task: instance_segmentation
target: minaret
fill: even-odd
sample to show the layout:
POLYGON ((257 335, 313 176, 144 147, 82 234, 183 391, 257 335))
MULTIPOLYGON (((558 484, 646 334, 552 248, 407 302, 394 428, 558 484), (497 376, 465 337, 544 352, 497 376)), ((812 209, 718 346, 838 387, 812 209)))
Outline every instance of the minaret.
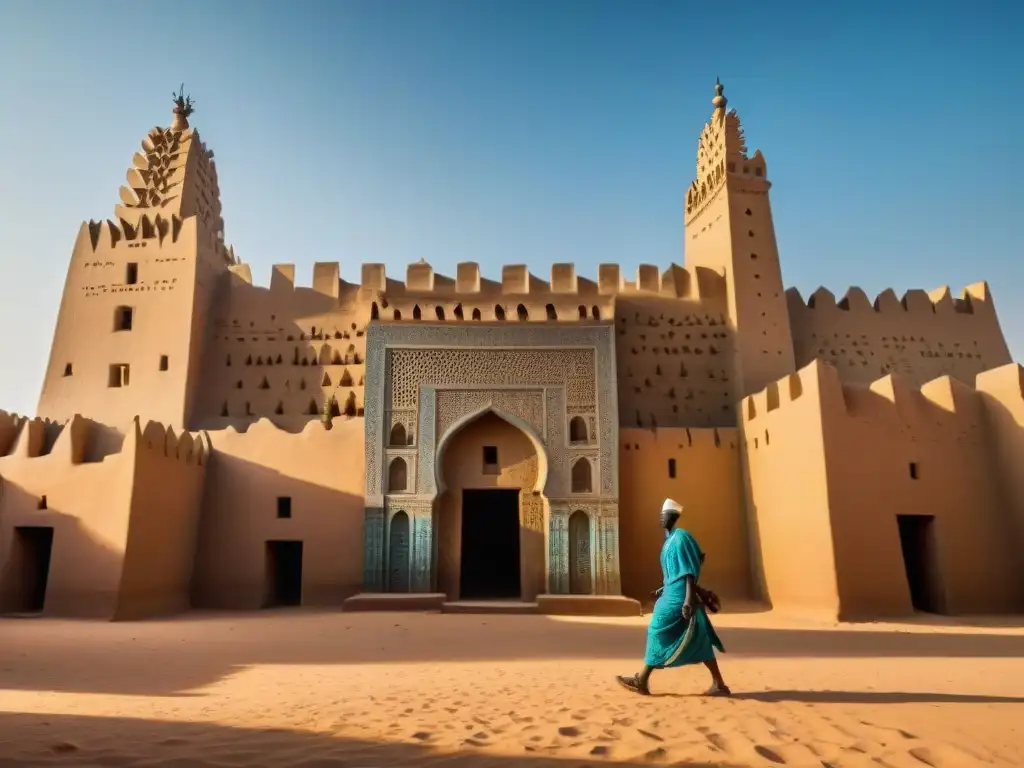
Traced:
POLYGON ((749 157, 738 115, 728 108, 723 84, 716 79, 713 111, 701 133, 698 144, 696 177, 687 194, 685 212, 685 261, 687 268, 706 267, 725 275, 728 297, 728 316, 735 338, 734 376, 740 384, 739 396, 746 396, 796 369, 787 307, 769 198, 770 185, 764 157, 759 150, 749 157))
POLYGON ((169 128, 153 128, 143 140, 141 151, 135 153, 112 220, 83 222, 74 246, 38 408, 39 415, 61 421, 77 413, 114 426, 125 426, 137 415, 180 429, 188 426, 197 389, 209 307, 220 276, 225 275, 232 256, 224 244, 219 191, 212 156, 187 121, 195 106, 183 93, 174 95, 173 121, 169 128))

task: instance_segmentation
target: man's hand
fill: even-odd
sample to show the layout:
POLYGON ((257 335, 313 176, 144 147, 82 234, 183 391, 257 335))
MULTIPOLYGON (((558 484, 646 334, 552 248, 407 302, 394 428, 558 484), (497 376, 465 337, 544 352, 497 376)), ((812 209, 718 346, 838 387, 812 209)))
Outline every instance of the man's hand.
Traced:
POLYGON ((684 620, 688 620, 691 618, 693 611, 693 607, 691 602, 687 601, 683 606, 682 611, 682 616, 684 620))
POLYGON ((650 593, 650 595, 656 599, 661 597, 663 592, 663 587, 660 587, 650 593))

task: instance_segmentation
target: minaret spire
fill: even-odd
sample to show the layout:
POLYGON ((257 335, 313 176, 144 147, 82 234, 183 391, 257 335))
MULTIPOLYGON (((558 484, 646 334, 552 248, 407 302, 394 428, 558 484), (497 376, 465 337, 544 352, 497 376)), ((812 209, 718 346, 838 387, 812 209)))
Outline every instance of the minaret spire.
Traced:
POLYGON ((184 92, 183 82, 178 93, 172 92, 172 98, 175 105, 173 110, 174 119, 170 129, 174 131, 183 131, 189 128, 188 118, 195 110, 195 104, 190 95, 186 96, 184 92))
POLYGON ((716 96, 712 99, 712 103, 716 110, 724 110, 728 104, 728 100, 724 95, 724 87, 720 81, 720 78, 716 77, 715 92, 716 96))

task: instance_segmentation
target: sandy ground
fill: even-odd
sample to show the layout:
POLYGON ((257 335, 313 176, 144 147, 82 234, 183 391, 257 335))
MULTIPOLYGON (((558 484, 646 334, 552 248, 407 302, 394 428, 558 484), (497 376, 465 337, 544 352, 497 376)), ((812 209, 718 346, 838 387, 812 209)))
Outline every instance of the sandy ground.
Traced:
POLYGON ((975 626, 911 625, 821 626, 757 612, 723 616, 717 623, 728 652, 721 662, 736 695, 730 700, 702 698, 707 673, 697 668, 654 673, 651 698, 635 696, 613 685, 614 674, 635 672, 644 642, 644 620, 570 620, 533 616, 315 613, 287 611, 255 614, 197 614, 160 622, 119 624, 0 619, 0 766, 356 766, 485 765, 532 768, 574 765, 812 766, 816 768, 1024 766, 1024 622, 975 626))

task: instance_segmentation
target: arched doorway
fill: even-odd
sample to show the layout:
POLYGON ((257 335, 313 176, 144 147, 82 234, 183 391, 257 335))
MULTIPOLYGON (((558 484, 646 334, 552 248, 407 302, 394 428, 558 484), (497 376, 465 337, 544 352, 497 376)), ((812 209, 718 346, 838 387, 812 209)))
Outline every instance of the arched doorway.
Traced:
POLYGON ((540 488, 540 459, 533 441, 528 434, 491 411, 487 411, 466 424, 445 443, 439 469, 444 488, 437 505, 437 552, 438 588, 452 600, 520 599, 531 601, 545 588, 544 498, 540 488))

